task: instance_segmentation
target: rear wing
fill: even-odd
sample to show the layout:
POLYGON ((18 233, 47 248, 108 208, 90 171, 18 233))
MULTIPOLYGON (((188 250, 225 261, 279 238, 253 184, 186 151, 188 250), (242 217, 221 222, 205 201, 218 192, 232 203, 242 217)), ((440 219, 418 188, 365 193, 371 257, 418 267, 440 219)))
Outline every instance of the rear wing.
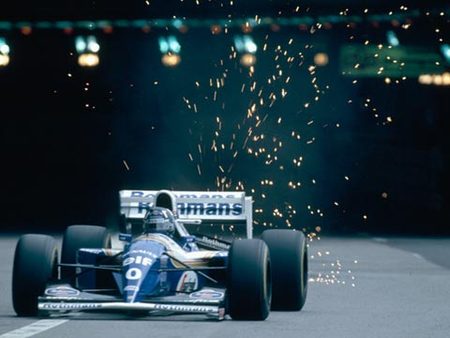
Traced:
MULTIPOLYGON (((245 196, 245 192, 221 192, 199 191, 170 191, 176 198, 177 212, 180 219, 205 221, 207 223, 229 223, 229 222, 245 224, 247 238, 252 238, 253 234, 253 212, 252 205, 253 201, 251 196, 245 196)), ((148 207, 153 206, 158 191, 152 190, 122 190, 120 193, 120 201, 121 213, 130 221, 143 219, 148 207)))

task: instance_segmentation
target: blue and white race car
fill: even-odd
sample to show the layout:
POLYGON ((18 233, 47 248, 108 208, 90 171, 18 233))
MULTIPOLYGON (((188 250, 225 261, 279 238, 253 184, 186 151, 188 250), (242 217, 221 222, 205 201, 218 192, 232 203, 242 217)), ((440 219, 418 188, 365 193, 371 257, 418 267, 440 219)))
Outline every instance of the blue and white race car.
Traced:
POLYGON ((214 192, 146 191, 126 190, 120 192, 123 221, 119 238, 124 244, 122 248, 111 248, 111 233, 104 227, 89 225, 72 225, 67 228, 63 237, 61 255, 58 254, 56 241, 52 236, 33 234, 22 235, 15 250, 13 274, 13 303, 16 313, 20 316, 63 314, 76 311, 122 311, 126 313, 143 315, 185 313, 202 314, 219 319, 224 319, 226 315, 239 320, 265 320, 271 310, 301 310, 306 300, 308 275, 307 247, 305 237, 301 231, 283 230, 265 230, 260 239, 252 239, 252 199, 241 192, 214 192), (227 222, 233 224, 245 223, 247 227, 247 238, 228 242, 211 237, 190 235, 184 224, 223 224, 227 222))

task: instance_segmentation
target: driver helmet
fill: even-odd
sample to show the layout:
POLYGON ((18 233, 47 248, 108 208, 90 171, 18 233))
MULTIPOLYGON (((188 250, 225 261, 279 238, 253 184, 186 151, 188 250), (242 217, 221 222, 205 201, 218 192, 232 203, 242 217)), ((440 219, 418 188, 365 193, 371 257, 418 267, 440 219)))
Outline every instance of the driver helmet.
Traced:
POLYGON ((147 212, 144 218, 143 229, 144 233, 160 233, 168 235, 173 235, 175 231, 175 218, 172 212, 168 209, 160 207, 151 207, 147 212))

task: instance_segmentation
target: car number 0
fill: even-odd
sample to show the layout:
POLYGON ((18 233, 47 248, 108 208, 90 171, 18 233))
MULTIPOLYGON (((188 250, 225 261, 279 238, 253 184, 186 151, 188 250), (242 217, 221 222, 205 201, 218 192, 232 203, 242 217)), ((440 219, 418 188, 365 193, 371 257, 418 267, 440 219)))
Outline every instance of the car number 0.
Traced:
POLYGON ((125 277, 129 280, 135 280, 140 279, 142 275, 142 271, 138 268, 131 268, 127 270, 125 277))

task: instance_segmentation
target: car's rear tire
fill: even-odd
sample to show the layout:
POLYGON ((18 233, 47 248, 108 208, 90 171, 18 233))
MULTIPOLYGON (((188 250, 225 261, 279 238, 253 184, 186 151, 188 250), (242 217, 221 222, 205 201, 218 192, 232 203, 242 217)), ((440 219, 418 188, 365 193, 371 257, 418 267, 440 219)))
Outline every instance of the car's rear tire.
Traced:
POLYGON ((271 268, 269 252, 267 245, 262 241, 258 239, 247 239, 234 241, 230 249, 228 256, 227 287, 228 314, 235 320, 265 320, 269 314, 271 297, 271 268))
POLYGON ((308 272, 308 258, 306 240, 305 235, 300 231, 296 231, 280 229, 274 230, 267 230, 263 232, 262 239, 269 247, 272 269, 272 310, 291 311, 297 311, 301 310, 305 303, 307 294, 308 272))
MULTIPOLYGON (((111 248, 111 237, 107 229, 104 227, 92 225, 72 225, 67 228, 63 237, 61 259, 61 263, 68 264, 73 264, 77 263, 77 253, 80 248, 111 248)), ((70 267, 61 267, 61 278, 76 287, 76 268, 70 267)), ((110 273, 100 272, 96 274, 96 276, 98 281, 108 279, 106 275, 111 275, 110 273)))
POLYGON ((38 312, 38 297, 44 293, 47 282, 53 278, 57 279, 57 263, 58 257, 57 244, 54 238, 46 235, 30 234, 21 236, 17 244, 14 257, 12 285, 12 289, 13 307, 18 316, 35 316, 38 312))

